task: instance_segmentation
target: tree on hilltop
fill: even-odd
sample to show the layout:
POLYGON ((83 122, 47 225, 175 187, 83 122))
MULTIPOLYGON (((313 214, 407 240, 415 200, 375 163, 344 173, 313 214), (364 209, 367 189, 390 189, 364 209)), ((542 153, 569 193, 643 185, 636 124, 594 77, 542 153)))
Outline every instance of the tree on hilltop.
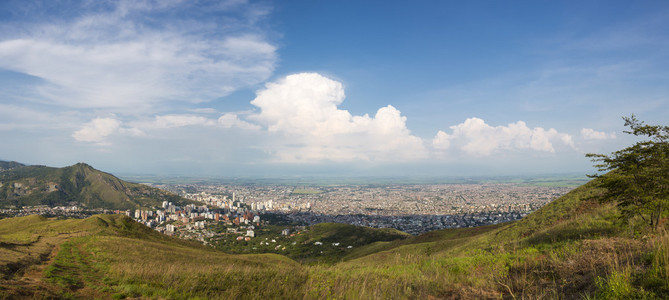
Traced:
POLYGON ((600 172, 612 171, 604 175, 592 175, 591 177, 600 178, 601 186, 606 188, 603 201, 617 201, 623 217, 628 221, 633 217, 638 216, 651 227, 656 230, 662 217, 669 214, 669 126, 653 125, 648 125, 633 116, 623 117, 626 127, 631 128, 624 133, 648 138, 633 145, 607 155, 590 153, 585 156, 591 158, 600 172))

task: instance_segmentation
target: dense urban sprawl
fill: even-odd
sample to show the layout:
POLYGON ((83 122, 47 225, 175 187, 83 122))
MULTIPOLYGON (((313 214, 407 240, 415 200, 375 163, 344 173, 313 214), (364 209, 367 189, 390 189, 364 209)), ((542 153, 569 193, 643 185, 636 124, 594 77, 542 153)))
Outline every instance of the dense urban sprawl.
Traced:
POLYGON ((0 211, 4 215, 40 214, 58 216, 81 217, 96 213, 121 213, 163 233, 200 241, 207 244, 221 235, 236 235, 238 239, 247 240, 255 238, 255 228, 266 224, 265 215, 282 215, 282 219, 293 225, 311 225, 324 222, 333 222, 380 228, 395 228, 413 235, 440 229, 479 226, 517 220, 569 191, 570 187, 552 187, 509 184, 455 184, 315 187, 236 185, 192 185, 154 185, 160 188, 174 192, 185 198, 197 201, 202 205, 189 204, 181 207, 165 201, 161 207, 155 207, 122 211, 96 209, 92 210, 74 206, 66 207, 25 207, 21 209, 0 211), (210 229, 218 223, 227 227, 223 232, 210 229))

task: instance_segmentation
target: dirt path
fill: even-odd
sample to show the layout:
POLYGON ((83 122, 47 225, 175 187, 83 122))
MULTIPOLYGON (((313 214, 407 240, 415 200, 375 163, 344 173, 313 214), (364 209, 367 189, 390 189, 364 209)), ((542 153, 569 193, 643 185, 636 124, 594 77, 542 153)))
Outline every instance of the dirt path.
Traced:
POLYGON ((22 271, 16 272, 12 278, 3 280, 0 285, 6 288, 6 289, 0 292, 1 298, 17 299, 58 298, 57 294, 56 287, 44 281, 43 272, 46 267, 50 264, 60 249, 60 243, 51 247, 50 251, 45 254, 46 258, 37 263, 32 264, 24 267, 22 271))
MULTIPOLYGON (((18 299, 55 298, 62 298, 63 288, 48 281, 44 276, 44 271, 49 265, 53 264, 56 257, 61 250, 61 245, 74 237, 82 237, 81 233, 77 232, 75 233, 59 234, 55 236, 47 237, 40 237, 36 242, 18 247, 14 246, 12 250, 17 252, 19 255, 13 256, 15 259, 4 264, 6 271, 4 275, 4 279, 0 280, 0 284, 3 288, 0 291, 0 298, 18 299)), ((102 296, 95 290, 89 289, 82 289, 82 294, 77 296, 84 298, 98 298, 102 296)), ((83 255, 87 255, 80 244, 77 250, 83 255)))

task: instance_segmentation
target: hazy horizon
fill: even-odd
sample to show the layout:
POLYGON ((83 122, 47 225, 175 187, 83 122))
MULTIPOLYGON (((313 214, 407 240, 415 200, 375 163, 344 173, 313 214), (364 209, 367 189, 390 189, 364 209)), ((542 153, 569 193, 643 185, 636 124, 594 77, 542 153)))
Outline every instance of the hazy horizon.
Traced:
POLYGON ((585 176, 597 171, 591 167, 575 171, 551 172, 551 170, 522 171, 512 170, 499 170, 491 171, 483 168, 479 168, 465 172, 427 172, 419 168, 408 170, 404 167, 385 166, 383 173, 376 169, 359 168, 354 171, 349 167, 341 167, 325 171, 308 167, 302 168, 293 168, 288 171, 282 168, 258 165, 252 166, 239 166, 246 169, 240 172, 236 169, 222 169, 217 172, 209 172, 196 169, 187 172, 182 168, 175 168, 164 172, 140 170, 134 172, 116 168, 103 168, 89 162, 81 161, 60 165, 53 165, 37 162, 25 162, 0 157, 0 161, 14 161, 28 165, 41 165, 58 168, 67 167, 77 163, 85 163, 96 169, 121 177, 157 177, 176 178, 180 177, 189 178, 221 178, 225 179, 234 178, 282 179, 299 178, 398 178, 421 179, 451 179, 474 178, 533 177, 552 176, 556 177, 567 176, 585 176))

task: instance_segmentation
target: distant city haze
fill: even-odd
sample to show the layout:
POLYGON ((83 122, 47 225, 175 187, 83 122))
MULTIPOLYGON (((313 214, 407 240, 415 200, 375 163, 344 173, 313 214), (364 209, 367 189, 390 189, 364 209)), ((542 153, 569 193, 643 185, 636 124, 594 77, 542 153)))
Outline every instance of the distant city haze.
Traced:
MULTIPOLYGON (((345 223, 360 226, 383 228, 393 228, 413 234, 418 234, 439 229, 469 227, 501 223, 517 220, 538 209, 586 181, 582 178, 563 178, 553 177, 540 180, 525 181, 507 178, 505 182, 485 182, 426 184, 384 183, 379 179, 353 184, 334 183, 335 181, 323 179, 319 182, 312 178, 309 185, 288 185, 290 181, 264 180, 237 180, 233 183, 217 182, 213 179, 206 183, 179 183, 177 178, 170 179, 170 183, 156 183, 152 185, 206 205, 214 209, 224 209, 240 211, 240 207, 252 214, 279 214, 295 224, 311 225, 326 222, 345 223)), ((214 218, 214 213, 207 213, 208 218, 214 218)), ((151 227, 157 224, 147 223, 151 227)))

